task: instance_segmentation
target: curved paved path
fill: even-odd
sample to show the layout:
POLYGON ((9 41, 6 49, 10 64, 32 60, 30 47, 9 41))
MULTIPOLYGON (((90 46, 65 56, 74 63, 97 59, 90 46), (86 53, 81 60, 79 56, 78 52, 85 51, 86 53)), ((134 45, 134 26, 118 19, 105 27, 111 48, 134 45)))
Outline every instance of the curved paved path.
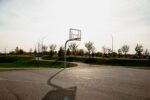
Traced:
POLYGON ((35 70, 13 71, 7 72, 0 72, 0 100, 64 100, 118 100, 150 100, 150 70, 138 69, 127 68, 121 67, 97 65, 90 65, 79 63, 78 62, 78 67, 70 68, 64 69, 66 70, 60 71, 63 69, 57 69, 53 68, 49 69, 35 70), (54 83, 53 87, 50 83, 54 83), (60 73, 57 72, 61 71, 60 73), (58 73, 57 75, 54 74, 58 73))

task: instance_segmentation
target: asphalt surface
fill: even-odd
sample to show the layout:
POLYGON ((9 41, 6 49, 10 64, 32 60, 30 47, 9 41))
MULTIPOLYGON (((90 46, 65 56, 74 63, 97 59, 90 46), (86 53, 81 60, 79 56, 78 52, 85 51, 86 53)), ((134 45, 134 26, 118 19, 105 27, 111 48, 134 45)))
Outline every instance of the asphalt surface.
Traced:
POLYGON ((119 67, 112 66, 94 65, 90 65, 79 63, 78 62, 78 67, 63 69, 57 69, 53 68, 49 69, 35 70, 14 71, 4 72, 0 72, 0 100, 150 100, 150 70, 138 69, 119 67))

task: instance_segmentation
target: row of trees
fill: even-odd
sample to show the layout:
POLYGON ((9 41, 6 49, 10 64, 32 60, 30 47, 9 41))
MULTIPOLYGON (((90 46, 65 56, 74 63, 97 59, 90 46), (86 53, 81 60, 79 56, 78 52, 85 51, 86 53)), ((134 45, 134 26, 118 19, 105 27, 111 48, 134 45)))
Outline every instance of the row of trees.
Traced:
MULTIPOLYGON (((122 57, 126 57, 131 54, 128 54, 130 48, 129 45, 123 45, 120 49, 119 48, 117 53, 112 51, 112 49, 110 48, 108 48, 104 46, 102 48, 103 53, 99 52, 96 52, 96 49, 93 42, 89 41, 85 43, 85 48, 86 48, 88 52, 86 52, 82 49, 78 49, 80 50, 76 49, 78 48, 78 45, 75 43, 71 43, 69 46, 69 50, 68 48, 67 52, 71 52, 69 51, 70 49, 72 53, 70 54, 75 55, 79 55, 83 56, 81 55, 96 56, 106 56, 111 57, 111 56, 115 57, 114 56, 122 57)), ((150 54, 150 53, 147 48, 146 50, 145 48, 145 52, 143 46, 138 44, 137 44, 135 48, 136 55, 138 55, 135 57, 142 58, 148 58, 150 54)))
MULTIPOLYGON (((144 58, 147 58, 149 56, 150 53, 149 53, 148 49, 147 49, 144 51, 143 46, 138 44, 136 45, 135 49, 136 53, 140 59, 142 56, 144 56, 144 58), (142 52, 144 53, 142 54, 142 52), (144 51, 144 52, 143 51, 144 51)), ((129 52, 129 46, 128 45, 124 45, 121 47, 121 49, 118 49, 118 55, 121 55, 123 52, 125 56, 125 58, 128 52, 129 52)))
MULTIPOLYGON (((96 52, 96 49, 93 42, 89 41, 87 42, 86 42, 84 46, 85 46, 86 50, 86 51, 83 49, 78 49, 78 45, 74 42, 72 42, 68 45, 67 54, 67 55, 71 55, 86 56, 95 56, 102 57, 100 56, 109 57, 129 57, 130 53, 129 55, 128 53, 130 49, 129 45, 123 45, 119 50, 118 48, 118 52, 113 52, 112 49, 104 46, 102 48, 102 52, 96 52)), ((57 52, 56 50, 57 46, 56 44, 50 44, 49 46, 43 45, 39 48, 37 50, 35 47, 34 52, 31 48, 29 51, 30 52, 25 52, 24 50, 19 48, 20 47, 16 47, 15 50, 10 52, 10 54, 30 54, 30 55, 34 54, 38 54, 49 55, 50 59, 51 58, 55 55, 59 57, 63 57, 64 55, 64 48, 62 45, 57 52), (49 51, 48 49, 49 47, 49 51)), ((148 58, 150 53, 149 53, 148 49, 145 49, 145 52, 142 45, 137 44, 135 48, 136 53, 136 57, 141 58, 148 58)))

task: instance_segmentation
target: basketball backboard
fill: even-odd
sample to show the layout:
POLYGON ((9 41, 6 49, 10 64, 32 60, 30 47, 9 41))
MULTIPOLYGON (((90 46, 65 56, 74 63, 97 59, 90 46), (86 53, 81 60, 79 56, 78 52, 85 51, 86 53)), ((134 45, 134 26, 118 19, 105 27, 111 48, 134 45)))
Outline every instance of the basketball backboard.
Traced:
POLYGON ((76 40, 81 41, 81 30, 75 29, 70 28, 69 35, 69 40, 76 40))

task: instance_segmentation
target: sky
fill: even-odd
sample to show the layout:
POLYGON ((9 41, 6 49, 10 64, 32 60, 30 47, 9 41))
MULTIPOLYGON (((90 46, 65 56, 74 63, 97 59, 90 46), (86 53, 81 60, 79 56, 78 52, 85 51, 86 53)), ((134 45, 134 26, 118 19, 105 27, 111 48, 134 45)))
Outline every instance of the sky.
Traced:
POLYGON ((7 52, 14 50, 16 46, 25 50, 28 51, 36 46, 37 46, 38 41, 42 41, 46 45, 53 44, 53 43, 58 45, 57 48, 64 45, 65 41, 69 39, 69 28, 81 29, 82 33, 81 41, 75 41, 79 46, 79 48, 85 49, 84 44, 88 41, 92 41, 97 51, 102 51, 102 46, 105 46, 111 48, 112 40, 112 35, 114 40, 113 45, 114 43, 114 51, 116 51, 120 48, 125 44, 130 46, 130 53, 135 53, 134 47, 138 44, 142 44, 144 48, 150 49, 149 36, 150 38, 150 0, 0 0, 0 52, 4 52, 6 47, 7 52))

